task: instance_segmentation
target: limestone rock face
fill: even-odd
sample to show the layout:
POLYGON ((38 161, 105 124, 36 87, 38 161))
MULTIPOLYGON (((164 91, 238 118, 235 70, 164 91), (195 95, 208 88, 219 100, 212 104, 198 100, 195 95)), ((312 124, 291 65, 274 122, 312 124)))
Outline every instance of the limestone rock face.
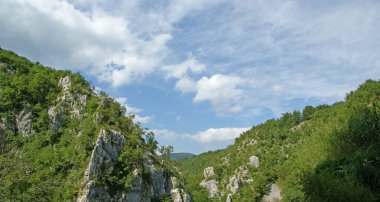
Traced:
POLYGON ((32 121, 31 112, 25 108, 17 115, 16 120, 16 125, 17 131, 23 135, 25 137, 30 136, 32 132, 31 125, 32 125, 32 121))
POLYGON ((227 197, 226 202, 232 202, 232 195, 230 193, 227 197))
POLYGON ((234 175, 229 178, 229 182, 227 186, 227 190, 232 194, 230 195, 237 193, 240 188, 242 187, 243 183, 243 181, 247 182, 246 178, 248 175, 248 170, 245 168, 241 166, 236 170, 235 171, 234 175))
POLYGON ((208 190, 209 194, 209 197, 212 198, 216 196, 218 192, 218 190, 217 185, 219 183, 215 180, 211 180, 207 181, 203 180, 200 184, 200 186, 204 187, 208 190))
POLYGON ((70 88, 72 84, 70 76, 67 76, 60 79, 58 85, 61 89, 62 95, 57 98, 55 105, 49 107, 48 112, 51 122, 51 130, 57 130, 62 126, 63 117, 67 114, 76 117, 83 116, 85 107, 89 95, 83 94, 75 94, 75 95, 70 92, 70 88))
POLYGON ((61 78, 59 81, 58 86, 59 86, 65 91, 67 91, 71 85, 71 80, 69 76, 68 76, 61 78))
POLYGON ((259 167, 259 158, 256 156, 251 156, 249 159, 249 164, 254 167, 257 168, 259 167))
POLYGON ((119 133, 115 131, 107 131, 102 128, 99 133, 94 149, 93 149, 89 165, 85 172, 84 181, 85 187, 82 191, 84 194, 78 198, 78 201, 108 201, 104 199, 110 199, 106 189, 101 187, 96 187, 94 183, 96 182, 93 179, 105 172, 102 168, 106 168, 108 172, 112 171, 117 160, 119 154, 123 148, 126 141, 125 137, 119 133))
POLYGON ((108 131, 101 129, 98 138, 91 156, 91 159, 88 167, 85 173, 85 179, 89 180, 92 175, 96 176, 102 173, 101 167, 107 168, 110 171, 112 171, 117 160, 118 156, 122 150, 126 141, 125 137, 116 131, 110 130, 112 131, 108 131))
POLYGON ((263 197, 263 201, 266 202, 271 202, 280 201, 282 198, 281 192, 282 192, 281 188, 276 184, 274 183, 272 184, 271 184, 270 188, 270 192, 266 195, 263 197))
POLYGON ((5 118, 1 118, 0 121, 0 153, 2 153, 4 149, 5 145, 5 137, 7 129, 6 124, 6 120, 5 118))
POLYGON ((208 179, 206 178, 212 177, 215 173, 214 172, 214 168, 212 167, 208 167, 206 168, 205 168, 203 173, 205 178, 208 179))
POLYGON ((103 174, 112 172, 119 156, 123 149, 127 140, 123 135, 116 131, 112 130, 106 130, 102 129, 99 133, 97 141, 92 153, 89 165, 85 172, 84 181, 84 187, 81 191, 81 194, 77 201, 79 202, 106 201, 131 202, 150 202, 154 198, 160 198, 165 195, 169 194, 179 202, 190 202, 190 197, 179 186, 176 178, 170 176, 165 172, 163 168, 157 168, 153 163, 151 157, 150 159, 151 154, 146 154, 144 157, 144 161, 142 166, 132 172, 133 178, 132 187, 127 191, 120 190, 115 194, 111 196, 107 187, 100 187, 95 185, 95 180, 103 174), (141 170, 148 171, 150 179, 148 181, 144 181, 141 170))
POLYGON ((205 178, 206 179, 201 181, 200 186, 204 187, 208 190, 209 194, 209 197, 212 198, 216 196, 218 192, 218 190, 217 186, 218 182, 216 180, 212 179, 210 180, 209 178, 215 175, 213 167, 208 167, 204 169, 203 174, 205 178))
POLYGON ((184 190, 177 188, 173 189, 172 188, 171 193, 172 201, 175 202, 190 202, 190 196, 186 193, 182 191, 184 190))

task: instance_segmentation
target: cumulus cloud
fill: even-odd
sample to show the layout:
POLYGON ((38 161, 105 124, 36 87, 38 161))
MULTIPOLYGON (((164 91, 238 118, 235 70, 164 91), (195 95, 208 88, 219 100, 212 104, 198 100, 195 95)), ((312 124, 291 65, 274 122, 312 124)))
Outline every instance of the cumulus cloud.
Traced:
POLYGON ((45 64, 61 68, 67 68, 89 72, 100 80, 111 83, 115 88, 141 79, 155 71, 169 52, 167 42, 172 39, 171 31, 173 24, 179 20, 190 11, 200 9, 208 3, 193 2, 184 4, 180 3, 170 3, 167 7, 154 10, 148 10, 136 1, 125 3, 117 1, 70 1, 48 0, 35 1, 17 0, 13 1, 1 0, 0 17, 0 25, 2 29, 0 36, 1 45, 6 48, 14 50, 35 60, 39 60, 45 64), (112 8, 112 14, 107 10, 112 8))
POLYGON ((173 88, 182 93, 194 93, 193 103, 210 102, 217 114, 233 113, 267 108, 278 114, 291 109, 285 105, 292 99, 316 99, 322 102, 331 103, 343 98, 346 92, 353 89, 360 83, 369 78, 377 79, 380 74, 380 20, 380 2, 375 0, 355 1, 319 1, 307 2, 299 0, 279 0, 269 1, 261 0, 249 2, 220 0, 190 1, 171 1, 152 5, 145 1, 91 0, 42 0, 38 1, 16 0, 0 0, 0 45, 4 48, 13 50, 34 60, 59 68, 83 71, 114 87, 118 87, 140 81, 151 75, 176 80, 173 88), (192 53, 183 62, 172 64, 188 53, 192 53), (231 85, 224 85, 226 79, 231 85), (233 79, 225 77, 239 77, 233 79))
POLYGON ((153 120, 153 116, 142 116, 137 113, 139 113, 143 111, 142 109, 134 107, 132 107, 128 104, 127 103, 127 98, 125 97, 119 97, 114 99, 116 100, 116 101, 127 109, 127 113, 130 114, 134 114, 135 117, 134 117, 133 121, 136 123, 148 124, 149 123, 153 120))
POLYGON ((167 72, 166 78, 181 78, 188 75, 188 73, 200 73, 204 71, 206 67, 205 65, 201 63, 196 59, 191 56, 188 59, 179 64, 173 65, 164 66, 163 69, 163 70, 167 72))
POLYGON ((199 153, 207 151, 221 149, 233 143, 235 139, 241 134, 251 128, 209 128, 209 129, 195 133, 191 134, 187 133, 179 133, 175 132, 165 129, 157 129, 151 130, 155 135, 160 144, 170 144, 174 146, 176 152, 190 151, 195 153, 199 153))
POLYGON ((172 131, 165 129, 156 129, 152 130, 156 135, 157 137, 167 139, 173 140, 174 139, 183 139, 196 141, 200 143, 209 143, 216 142, 231 141, 238 137, 242 133, 250 129, 251 128, 209 128, 209 129, 193 134, 184 134, 176 133, 172 131))
POLYGON ((233 140, 237 137, 243 132, 248 130, 251 128, 211 128, 204 131, 200 132, 195 135, 191 136, 192 139, 203 143, 209 143, 219 141, 226 141, 233 140))
POLYGON ((217 74, 210 77, 204 77, 199 80, 196 85, 197 89, 196 95, 193 100, 196 103, 204 101, 210 101, 217 113, 234 112, 238 112, 243 109, 244 101, 244 91, 238 87, 242 85, 246 82, 240 77, 217 74))

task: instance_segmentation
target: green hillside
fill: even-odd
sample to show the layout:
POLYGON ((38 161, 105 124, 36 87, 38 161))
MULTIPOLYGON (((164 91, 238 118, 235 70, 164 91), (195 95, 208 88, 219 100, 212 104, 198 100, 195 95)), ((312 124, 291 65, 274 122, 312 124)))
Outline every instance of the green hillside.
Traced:
POLYGON ((336 103, 331 106, 324 105, 316 107, 307 106, 301 111, 296 111, 283 114, 281 118, 269 120, 262 124, 255 126, 235 140, 234 144, 223 150, 205 153, 189 159, 177 160, 178 166, 182 173, 194 201, 226 201, 229 194, 232 201, 260 201, 270 190, 270 185, 274 184, 281 188, 281 201, 380 201, 380 81, 368 80, 355 91, 347 94, 345 101, 336 103), (217 192, 211 200, 208 196, 208 189, 199 185, 203 180, 211 182, 217 181, 217 192), (206 167, 213 167, 214 176, 205 177, 203 172, 206 167), (255 160, 258 156, 257 165, 255 160), (237 191, 233 187, 238 187, 237 191))
POLYGON ((175 185, 168 185, 168 178, 173 175, 172 169, 169 162, 154 153, 158 144, 154 139, 154 135, 144 130, 137 124, 133 123, 133 115, 125 116, 126 109, 103 92, 96 94, 90 84, 78 74, 74 74, 68 71, 59 71, 28 60, 8 51, 0 49, 0 201, 78 201, 90 201, 127 200, 139 200, 139 197, 159 201, 170 198, 170 190, 175 185), (138 190, 128 194, 131 189, 138 190), (145 189, 155 191, 147 193, 145 189))
POLYGON ((181 159, 194 157, 195 155, 191 153, 172 153, 170 157, 171 160, 176 160, 181 159))

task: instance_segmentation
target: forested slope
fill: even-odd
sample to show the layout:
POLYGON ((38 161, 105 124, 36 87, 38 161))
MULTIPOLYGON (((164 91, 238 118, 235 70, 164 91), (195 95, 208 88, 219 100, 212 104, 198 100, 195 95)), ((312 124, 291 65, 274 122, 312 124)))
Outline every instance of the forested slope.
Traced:
POLYGON ((58 71, 35 62, 32 62, 9 51, 0 49, 0 201, 166 201, 188 201, 189 197, 181 188, 181 183, 175 179, 176 172, 167 160, 160 156, 156 155, 157 144, 152 133, 142 129, 139 125, 134 123, 132 115, 126 115, 126 109, 102 91, 100 94, 95 93, 89 83, 78 74, 74 74, 68 71, 58 71))
POLYGON ((205 153, 189 159, 182 159, 177 161, 179 167, 184 176, 188 188, 194 201, 258 201, 262 200, 273 201, 279 200, 286 201, 380 201, 380 81, 368 80, 355 91, 347 94, 345 101, 336 103, 331 106, 324 105, 316 107, 309 106, 301 111, 296 111, 283 114, 281 118, 269 120, 262 124, 253 127, 236 139, 234 144, 223 150, 205 153))

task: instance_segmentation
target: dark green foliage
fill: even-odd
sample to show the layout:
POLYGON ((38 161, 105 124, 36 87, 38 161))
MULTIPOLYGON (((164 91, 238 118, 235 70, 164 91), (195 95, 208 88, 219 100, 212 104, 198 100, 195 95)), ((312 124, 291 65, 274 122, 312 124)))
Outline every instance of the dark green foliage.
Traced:
MULTIPOLYGON (((93 92, 91 86, 82 76, 66 71, 59 71, 43 66, 38 63, 33 63, 11 52, 0 49, 0 124, 5 125, 6 131, 0 128, 0 201, 75 201, 82 184, 83 176, 100 129, 114 129, 125 135, 127 144, 112 172, 105 168, 102 176, 95 180, 97 184, 107 185, 112 194, 121 190, 125 191, 129 189, 134 178, 132 171, 142 167, 145 154, 152 153, 151 158, 161 166, 165 166, 154 152, 157 146, 153 133, 148 133, 132 122, 132 116, 125 116, 126 109, 105 94, 97 95, 93 92), (73 116, 70 110, 73 104, 57 99, 63 96, 62 88, 58 86, 59 80, 68 75, 72 81, 68 91, 73 98, 75 102, 79 102, 79 94, 88 98, 79 116, 73 116), (29 137, 24 137, 14 128, 16 117, 22 110, 27 110, 31 113, 32 133, 29 137), (53 106, 63 108, 59 118, 60 126, 58 130, 52 130, 48 109, 53 106)), ((139 169, 146 183, 149 183, 150 176, 147 171, 139 169)))
MULTIPOLYGON (((331 106, 323 105, 315 107, 308 106, 301 112, 285 113, 280 119, 274 120, 273 119, 254 127, 235 140, 235 144, 230 146, 226 149, 215 152, 208 152, 192 158, 177 161, 195 201, 200 201, 207 197, 207 192, 198 185, 203 179, 203 168, 213 166, 216 174, 214 178, 220 182, 217 189, 225 189, 228 180, 241 165, 247 165, 249 156, 254 155, 259 157, 260 165, 258 169, 248 168, 249 176, 254 181, 250 183, 243 183, 243 187, 233 197, 233 201, 260 201, 263 195, 268 192, 268 184, 272 182, 279 184, 282 189, 283 201, 380 201, 380 81, 367 80, 357 91, 348 94, 345 102, 340 102, 331 106), (224 163, 226 157, 230 158, 228 163, 224 163)), ((222 197, 216 197, 212 201, 225 201, 226 195, 222 197)))

